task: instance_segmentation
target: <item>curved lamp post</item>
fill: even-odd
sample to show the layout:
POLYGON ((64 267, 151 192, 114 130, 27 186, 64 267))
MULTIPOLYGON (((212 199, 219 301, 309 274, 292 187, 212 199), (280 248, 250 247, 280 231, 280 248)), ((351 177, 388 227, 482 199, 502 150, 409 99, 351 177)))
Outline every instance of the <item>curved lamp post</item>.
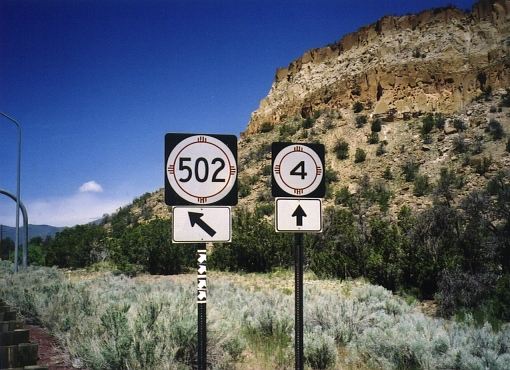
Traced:
MULTIPOLYGON (((25 241, 23 251, 23 267, 25 268, 27 267, 28 257, 28 214, 24 205, 22 202, 19 202, 20 208, 23 216, 23 220, 25 232, 25 241)), ((17 202, 17 200, 16 196, 2 189, 0 189, 0 194, 6 195, 8 197, 17 202)))
MULTIPOLYGON (((0 116, 1 115, 16 125, 18 132, 18 147, 17 170, 17 180, 16 203, 16 227, 15 248, 15 252, 14 271, 18 273, 18 265, 19 235, 19 223, 20 201, 20 174, 21 152, 21 127, 19 123, 13 118, 2 112, 0 112, 0 116)), ((26 260, 23 261, 24 266, 26 266, 26 260)), ((28 224, 27 229, 28 231, 28 224)))

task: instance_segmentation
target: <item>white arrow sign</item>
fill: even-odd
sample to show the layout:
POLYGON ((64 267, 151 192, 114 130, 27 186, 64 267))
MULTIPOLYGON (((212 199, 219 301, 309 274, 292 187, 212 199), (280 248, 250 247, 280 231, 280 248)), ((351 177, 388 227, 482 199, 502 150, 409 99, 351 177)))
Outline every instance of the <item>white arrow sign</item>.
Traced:
POLYGON ((198 282, 198 289, 206 289, 207 284, 207 280, 205 279, 200 279, 199 277, 198 282))
POLYGON ((207 258, 205 251, 204 253, 200 253, 199 251, 198 262, 199 263, 205 263, 207 258))
POLYGON ((206 265, 200 264, 198 268, 198 274, 203 275, 206 273, 206 265))
POLYGON ((277 198, 275 202, 276 206, 275 228, 277 232, 322 232, 322 202, 320 198, 277 198))
POLYGON ((173 215, 172 219, 173 227, 172 239, 173 243, 213 242, 230 242, 232 233, 231 220, 231 208, 227 206, 192 207, 173 207, 173 215))
POLYGON ((198 294, 197 299, 198 299, 198 303, 205 303, 207 296, 207 292, 205 290, 201 290, 197 292, 199 293, 198 294))

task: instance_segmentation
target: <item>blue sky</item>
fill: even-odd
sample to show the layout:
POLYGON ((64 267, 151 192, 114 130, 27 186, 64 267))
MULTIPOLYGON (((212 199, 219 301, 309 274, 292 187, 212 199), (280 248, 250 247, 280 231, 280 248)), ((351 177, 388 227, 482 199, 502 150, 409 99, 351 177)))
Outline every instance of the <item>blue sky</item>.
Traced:
MULTIPOLYGON (((471 9, 472 0, 438 0, 416 1, 405 0, 335 1, 318 0, 272 1, 238 1, 188 0, 172 1, 96 0, 70 1, 4 0, 0 3, 0 110, 13 116, 23 125, 22 182, 22 199, 28 209, 31 223, 65 225, 88 222, 129 202, 135 197, 163 186, 163 140, 165 132, 239 133, 244 130, 252 112, 269 90, 277 67, 285 66, 311 48, 323 46, 385 15, 399 15, 450 4, 466 9, 471 9)), ((16 130, 6 119, 0 119, 0 188, 14 192, 16 185, 16 130)), ((14 202, 0 198, 0 223, 14 225, 14 202)))

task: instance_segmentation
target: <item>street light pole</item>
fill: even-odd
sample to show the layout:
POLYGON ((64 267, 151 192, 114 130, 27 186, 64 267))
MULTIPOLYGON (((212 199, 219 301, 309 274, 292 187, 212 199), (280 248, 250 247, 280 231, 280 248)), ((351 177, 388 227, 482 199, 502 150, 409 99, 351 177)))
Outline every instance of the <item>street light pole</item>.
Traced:
MULTIPOLYGON (((14 271, 18 273, 18 262, 19 240, 19 224, 20 202, 20 180, 21 146, 21 127, 19 123, 13 118, 2 112, 0 114, 9 120, 16 125, 18 132, 18 146, 17 169, 17 179, 16 202, 16 229, 15 244, 14 271)), ((26 268, 26 257, 25 257, 23 263, 26 268)), ((28 256, 27 255, 26 250, 24 256, 28 256)), ((28 225, 25 226, 28 228, 28 225)))

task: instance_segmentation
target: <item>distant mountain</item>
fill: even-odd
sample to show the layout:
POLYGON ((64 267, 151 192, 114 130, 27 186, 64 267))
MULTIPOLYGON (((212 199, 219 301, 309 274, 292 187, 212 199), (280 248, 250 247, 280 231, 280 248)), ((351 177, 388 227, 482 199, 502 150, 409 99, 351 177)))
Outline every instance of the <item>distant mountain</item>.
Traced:
MULTIPOLYGON (((54 236, 58 232, 64 229, 64 227, 58 227, 47 225, 33 225, 29 224, 29 240, 34 237, 42 237, 43 239, 49 236, 54 236)), ((15 227, 11 227, 3 225, 2 227, 1 225, 3 238, 9 238, 15 241, 15 227)), ((24 228, 20 226, 20 239, 23 243, 24 239, 24 228)))

